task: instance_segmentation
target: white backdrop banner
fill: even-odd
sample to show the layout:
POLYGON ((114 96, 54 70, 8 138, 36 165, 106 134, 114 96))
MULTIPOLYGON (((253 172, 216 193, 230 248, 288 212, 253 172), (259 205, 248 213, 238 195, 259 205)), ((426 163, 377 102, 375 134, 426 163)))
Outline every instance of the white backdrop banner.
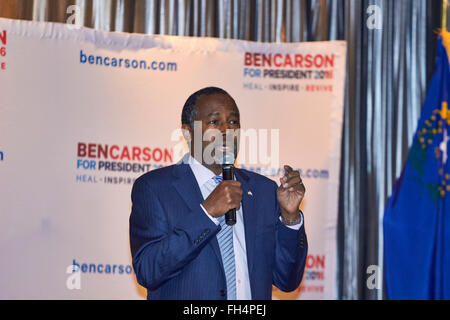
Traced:
POLYGON ((144 299, 147 292, 137 284, 131 264, 129 237, 130 193, 134 180, 147 171, 176 163, 187 150, 180 133, 182 106, 189 95, 206 86, 220 86, 233 96, 241 112, 242 140, 239 166, 265 175, 278 182, 283 172, 283 165, 288 164, 300 172, 307 189, 302 207, 309 244, 309 250, 304 278, 299 288, 290 294, 273 289, 273 299, 336 299, 337 214, 346 48, 345 41, 328 42, 273 44, 221 39, 109 33, 59 24, 0 19, 0 299, 144 299))

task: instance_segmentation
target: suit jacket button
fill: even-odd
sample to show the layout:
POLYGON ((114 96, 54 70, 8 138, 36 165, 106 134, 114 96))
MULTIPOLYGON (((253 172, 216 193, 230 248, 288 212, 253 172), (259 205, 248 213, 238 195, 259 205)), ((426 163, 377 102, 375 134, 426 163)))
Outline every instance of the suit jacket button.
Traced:
POLYGON ((220 290, 220 295, 223 297, 227 296, 226 295, 226 291, 224 290, 220 290))

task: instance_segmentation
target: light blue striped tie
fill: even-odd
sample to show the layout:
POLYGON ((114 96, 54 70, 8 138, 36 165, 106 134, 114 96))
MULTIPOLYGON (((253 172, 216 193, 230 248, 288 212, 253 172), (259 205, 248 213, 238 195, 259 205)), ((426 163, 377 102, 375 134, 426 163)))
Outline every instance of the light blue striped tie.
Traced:
MULTIPOLYGON (((227 286, 227 300, 236 300, 236 285, 235 264, 235 260, 233 242, 233 228, 225 223, 225 215, 218 218, 220 223, 221 229, 217 235, 217 239, 219 244, 226 278, 227 286)), ((221 176, 216 176, 213 179, 217 186, 223 179, 221 176)))

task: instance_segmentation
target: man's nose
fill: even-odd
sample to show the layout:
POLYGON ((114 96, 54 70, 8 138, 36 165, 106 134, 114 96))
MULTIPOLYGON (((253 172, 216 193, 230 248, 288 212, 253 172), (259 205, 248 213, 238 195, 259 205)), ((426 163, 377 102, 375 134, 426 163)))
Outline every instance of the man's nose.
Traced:
POLYGON ((225 136, 227 132, 227 130, 232 129, 232 125, 227 122, 223 122, 220 127, 219 129, 222 135, 225 136))

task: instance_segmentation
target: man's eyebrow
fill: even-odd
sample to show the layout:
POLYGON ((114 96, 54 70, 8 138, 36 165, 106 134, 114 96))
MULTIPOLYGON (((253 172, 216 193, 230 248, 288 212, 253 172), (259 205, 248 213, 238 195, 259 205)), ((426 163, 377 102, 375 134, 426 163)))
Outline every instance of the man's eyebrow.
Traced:
MULTIPOLYGON (((211 117, 220 115, 220 112, 215 112, 208 114, 208 117, 211 117)), ((230 115, 233 116, 238 117, 240 116, 239 112, 231 112, 230 115)))

